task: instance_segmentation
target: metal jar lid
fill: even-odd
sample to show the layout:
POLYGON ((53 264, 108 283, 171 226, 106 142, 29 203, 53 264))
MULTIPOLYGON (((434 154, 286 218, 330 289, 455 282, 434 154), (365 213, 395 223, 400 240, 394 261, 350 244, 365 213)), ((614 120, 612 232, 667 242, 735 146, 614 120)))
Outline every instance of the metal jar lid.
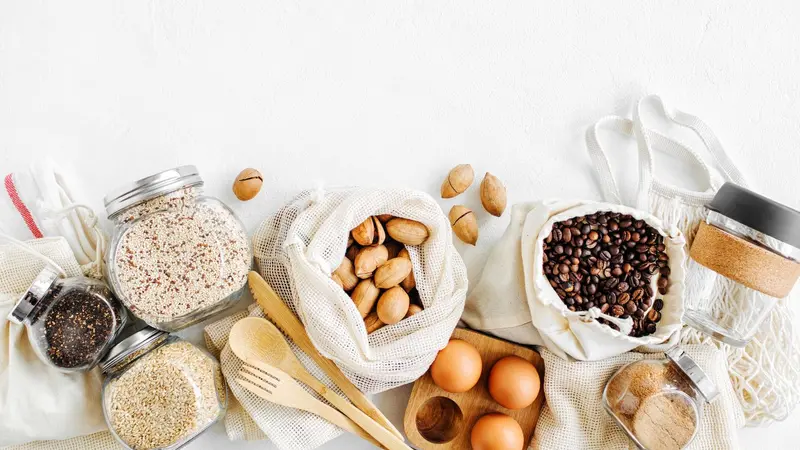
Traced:
POLYGON ((695 362, 694 360, 679 347, 674 347, 666 352, 666 356, 684 373, 691 383, 700 393, 704 397, 708 403, 712 402, 717 396, 719 392, 715 384, 695 362))
POLYGON ((45 266, 33 281, 31 285, 8 314, 8 320, 17 324, 22 324, 24 320, 28 317, 39 302, 47 295, 55 281, 59 278, 59 274, 56 270, 49 266, 45 266))
POLYGON ((192 165, 187 165, 166 170, 133 182, 111 192, 103 199, 107 213, 110 217, 127 208, 147 200, 187 187, 202 185, 203 181, 196 167, 192 165))
POLYGON ((718 191, 712 200, 707 206, 709 209, 725 216, 771 237, 800 249, 800 212, 747 189, 727 181, 718 191))
POLYGON ((145 328, 133 334, 116 344, 103 358, 99 364, 103 372, 107 372, 126 358, 137 351, 148 347, 157 343, 168 336, 168 333, 149 327, 145 328))

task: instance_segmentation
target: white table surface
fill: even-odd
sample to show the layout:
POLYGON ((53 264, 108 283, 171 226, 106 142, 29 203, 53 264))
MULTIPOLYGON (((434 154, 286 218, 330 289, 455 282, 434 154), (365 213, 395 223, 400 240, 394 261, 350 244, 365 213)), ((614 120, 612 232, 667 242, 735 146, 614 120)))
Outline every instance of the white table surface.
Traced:
MULTIPOLYGON (((628 114, 632 102, 645 93, 659 93, 670 103, 707 119, 753 184, 764 194, 797 208, 800 166, 799 8, 796 2, 703 1, 683 2, 615 1, 608 2, 446 1, 383 2, 344 0, 335 2, 253 1, 5 1, 0 2, 0 168, 4 173, 24 168, 33 159, 49 156, 60 162, 83 199, 100 210, 103 195, 118 184, 179 164, 197 164, 207 182, 207 191, 228 201, 251 229, 299 190, 317 185, 353 184, 414 187, 435 194, 446 171, 456 163, 471 162, 477 172, 492 171, 507 184, 511 202, 555 196, 600 197, 583 143, 585 127, 606 113, 628 114), (246 165, 260 168, 266 180, 260 197, 248 203, 236 202, 229 190, 233 177, 246 165)), ((767 429, 741 430, 742 448, 798 448, 800 411, 767 429)), ((508 221, 480 215, 481 237, 476 249, 459 246, 475 282, 486 254, 508 221)), ((190 450, 274 448, 269 443, 229 443, 219 425, 190 446, 190 450)), ((405 387, 377 396, 376 404, 399 425, 410 389, 405 387)), ((344 436, 325 446, 325 450, 368 448, 355 439, 344 436)), ((632 185, 636 178, 629 162, 617 170, 632 185)), ((694 186, 679 170, 662 176, 694 186)), ((463 201, 478 205, 474 189, 463 201)), ((187 334, 199 337, 198 327, 187 334)))

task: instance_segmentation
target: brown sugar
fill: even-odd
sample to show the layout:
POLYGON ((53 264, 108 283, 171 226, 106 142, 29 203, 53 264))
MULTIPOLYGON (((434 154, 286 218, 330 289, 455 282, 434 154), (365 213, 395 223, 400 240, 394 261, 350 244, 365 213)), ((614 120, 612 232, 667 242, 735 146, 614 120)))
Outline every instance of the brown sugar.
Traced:
POLYGON ((670 392, 661 394, 652 395, 645 400, 635 414, 632 421, 633 432, 641 444, 650 450, 679 450, 686 446, 693 437, 697 427, 697 419, 693 402, 687 395, 680 392, 670 392))

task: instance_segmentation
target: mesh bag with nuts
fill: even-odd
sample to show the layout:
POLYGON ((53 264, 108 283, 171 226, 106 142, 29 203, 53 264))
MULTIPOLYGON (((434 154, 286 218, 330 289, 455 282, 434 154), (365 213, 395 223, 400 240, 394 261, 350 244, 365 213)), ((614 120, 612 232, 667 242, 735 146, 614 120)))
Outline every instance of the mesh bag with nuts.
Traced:
POLYGON ((348 188, 328 191, 306 191, 280 209, 276 215, 263 222, 254 236, 254 253, 259 271, 291 309, 298 314, 316 348, 340 367, 347 377, 366 393, 380 392, 415 380, 424 374, 439 350, 445 346, 462 313, 468 284, 465 266, 453 245, 450 225, 437 203, 426 193, 403 189, 348 188))
POLYGON ((615 204, 581 201, 550 200, 515 205, 512 210, 512 219, 507 231, 490 256, 480 280, 470 295, 464 315, 465 322, 472 327, 518 342, 545 346, 555 354, 580 360, 599 360, 620 354, 641 346, 657 347, 676 343, 682 325, 684 278, 684 238, 679 230, 666 228, 659 219, 645 212, 615 204), (499 297, 510 301, 498 302, 499 297))

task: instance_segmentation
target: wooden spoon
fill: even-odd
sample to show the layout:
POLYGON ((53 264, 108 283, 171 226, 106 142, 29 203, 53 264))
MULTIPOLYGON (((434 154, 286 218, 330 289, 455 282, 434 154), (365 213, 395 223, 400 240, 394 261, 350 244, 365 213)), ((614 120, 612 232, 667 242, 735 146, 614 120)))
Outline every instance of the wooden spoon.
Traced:
POLYGON ((238 358, 244 361, 260 361, 278 368, 293 378, 305 384, 320 395, 366 431, 369 435, 389 449, 394 450, 411 450, 403 441, 349 402, 328 388, 305 369, 294 354, 285 338, 275 325, 265 319, 254 317, 247 317, 237 322, 231 329, 228 342, 231 349, 238 358))

